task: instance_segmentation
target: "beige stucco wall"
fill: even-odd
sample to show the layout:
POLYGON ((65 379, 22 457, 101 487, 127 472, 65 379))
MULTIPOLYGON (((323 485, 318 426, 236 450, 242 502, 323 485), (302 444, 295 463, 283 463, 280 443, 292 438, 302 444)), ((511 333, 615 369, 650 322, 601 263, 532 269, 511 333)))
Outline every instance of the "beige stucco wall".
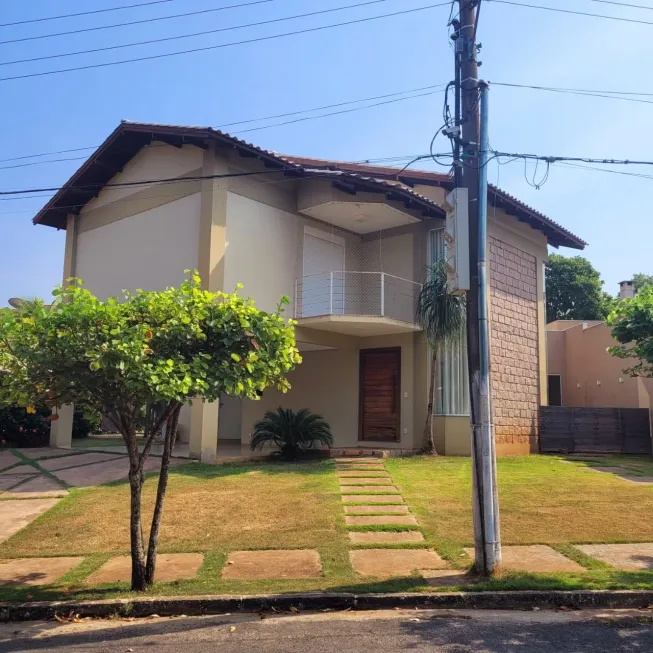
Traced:
MULTIPOLYGON (((117 174, 110 180, 109 184, 113 184, 160 179, 168 179, 185 175, 192 171, 196 171, 200 174, 204 151, 193 146, 186 146, 178 148, 159 142, 155 142, 150 145, 143 147, 125 166, 122 171, 117 174)), ((97 197, 90 201, 84 208, 82 213, 92 211, 107 204, 122 200, 153 185, 138 185, 115 188, 107 187, 102 190, 97 197)), ((171 193, 170 189, 164 190, 160 187, 155 189, 155 194, 164 193, 171 193)))
MULTIPOLYGON (((184 270, 197 268, 198 262, 199 214, 200 200, 198 193, 132 216, 79 234, 77 238, 76 266, 75 275, 84 280, 87 287, 101 299, 120 293, 122 289, 134 290, 138 288, 149 290, 162 289, 170 285, 177 285, 184 279, 184 270)), ((84 216, 80 217, 80 225, 84 224, 84 216)))
POLYGON ((243 401, 242 440, 244 444, 248 442, 254 422, 262 417, 266 410, 274 410, 279 406, 296 409, 307 408, 322 415, 331 425, 335 446, 383 446, 389 448, 411 449, 420 445, 423 425, 415 421, 417 403, 422 402, 425 392, 419 386, 420 377, 415 375, 415 356, 414 337, 412 333, 366 338, 358 338, 336 334, 323 334, 317 331, 300 330, 299 338, 303 341, 313 340, 339 348, 331 350, 302 352, 303 362, 287 377, 293 387, 286 395, 274 389, 267 389, 259 401, 243 401), (395 443, 360 442, 358 438, 359 430, 359 360, 360 349, 364 349, 401 346, 401 404, 400 441, 395 443))
POLYGON ((562 374, 562 403, 566 406, 591 407, 640 407, 640 398, 638 388, 638 380, 624 374, 623 369, 632 363, 612 356, 605 350, 615 344, 609 328, 605 323, 597 322, 589 323, 586 329, 581 321, 561 331, 560 325, 565 321, 557 321, 547 333, 549 370, 550 374, 562 374))

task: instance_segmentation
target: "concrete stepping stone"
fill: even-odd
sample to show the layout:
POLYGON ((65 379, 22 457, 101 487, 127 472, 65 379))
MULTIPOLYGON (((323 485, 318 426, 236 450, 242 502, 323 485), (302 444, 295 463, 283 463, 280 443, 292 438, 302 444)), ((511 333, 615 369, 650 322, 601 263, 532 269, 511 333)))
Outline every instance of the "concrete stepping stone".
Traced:
POLYGON ((17 532, 26 526, 40 515, 55 505, 59 500, 55 498, 43 498, 45 499, 15 500, 7 500, 0 501, 0 542, 4 542, 17 532))
POLYGON ((418 522, 413 515, 364 515, 362 516, 345 516, 345 524, 352 526, 375 525, 406 525, 417 526, 418 522))
POLYGON ((36 475, 40 472, 36 468, 30 465, 24 464, 0 472, 0 477, 15 476, 36 475))
POLYGON ((377 477, 376 478, 358 477, 349 477, 341 479, 341 483, 345 483, 348 485, 386 485, 392 483, 390 476, 386 475, 386 476, 381 478, 377 477))
POLYGON ((378 577, 403 576, 410 575, 416 571, 423 569, 442 569, 447 568, 447 564, 435 551, 416 549, 358 549, 349 552, 353 570, 362 575, 378 577))
POLYGON ((336 464, 341 463, 371 464, 382 464, 382 458, 370 457, 366 458, 362 457, 344 457, 342 458, 336 458, 335 460, 336 464))
MULTIPOLYGON (((158 554, 156 563, 155 576, 155 582, 168 582, 195 577, 205 557, 200 553, 179 553, 177 554, 158 554)), ((131 556, 119 556, 109 560, 101 567, 87 578, 85 582, 91 584, 122 582, 131 582, 131 556)))
POLYGON ((403 498, 397 494, 392 495, 384 494, 365 494, 361 495, 357 494, 343 494, 341 497, 343 503, 349 503, 384 504, 391 504, 396 505, 404 503, 403 498))
POLYGON ((20 462, 21 459, 8 450, 0 451, 0 470, 5 468, 16 463, 20 462))
POLYGON ((393 486, 389 485, 380 485, 376 486, 362 485, 341 485, 340 490, 342 494, 353 494, 364 495, 377 493, 380 494, 400 494, 399 490, 393 486))
POLYGON ((649 570, 653 569, 653 543, 634 543, 632 544, 608 544, 576 545, 577 548, 587 555, 606 563, 619 570, 634 571, 649 570))
MULTIPOLYGON (((117 458, 116 454, 94 453, 86 453, 84 454, 73 455, 57 458, 44 460, 39 463, 42 468, 51 471, 55 471, 99 462, 103 462, 117 458)), ((125 459, 125 456, 120 457, 125 459)))
POLYGON ((7 560, 0 560, 0 586, 19 586, 24 585, 35 586, 51 584, 81 563, 84 557, 54 557, 52 558, 26 558, 7 560))
MULTIPOLYGON (((515 571, 541 573, 554 572, 585 572, 585 568, 546 545, 533 545, 519 546, 502 546, 502 568, 507 570, 515 571)), ((474 559, 474 548, 464 548, 470 558, 474 559)))
POLYGON ((419 570, 420 576, 421 574, 429 586, 434 587, 443 587, 460 586, 472 584, 478 582, 478 578, 463 570, 444 569, 440 570, 419 570))
POLYGON ((343 464, 336 464, 336 469, 339 471, 351 471, 355 470, 364 471, 387 471, 384 465, 380 464, 367 464, 345 463, 343 464))
POLYGON ((369 532, 348 532, 350 542, 357 544, 394 544, 417 543, 424 542, 424 535, 419 531, 398 531, 394 532, 386 531, 373 531, 369 532))
POLYGON ((405 505, 390 505, 386 506, 382 505, 358 505, 354 506, 344 506, 344 510, 345 514, 358 515, 380 515, 387 514, 402 515, 409 514, 409 508, 405 505))
POLYGON ((14 487, 2 495, 2 499, 11 498, 19 498, 23 499, 41 497, 62 497, 67 495, 67 490, 50 478, 42 475, 20 484, 14 487))
POLYGON ((222 579, 256 580, 265 579, 306 578, 316 578, 321 576, 322 568, 318 552, 314 550, 270 550, 266 551, 237 551, 230 553, 222 573, 222 579))
POLYGON ((51 458, 55 457, 68 456, 75 452, 74 450, 62 448, 44 447, 36 447, 32 448, 24 448, 16 449, 24 456, 33 460, 37 460, 43 458, 51 458))
POLYGON ((352 470, 350 471, 338 471, 339 478, 353 478, 357 479, 364 478, 379 478, 390 479, 390 475, 384 471, 370 471, 352 470))
POLYGON ((0 474, 0 492, 12 488, 20 483, 29 479, 37 478, 37 474, 10 475, 6 475, 0 474))

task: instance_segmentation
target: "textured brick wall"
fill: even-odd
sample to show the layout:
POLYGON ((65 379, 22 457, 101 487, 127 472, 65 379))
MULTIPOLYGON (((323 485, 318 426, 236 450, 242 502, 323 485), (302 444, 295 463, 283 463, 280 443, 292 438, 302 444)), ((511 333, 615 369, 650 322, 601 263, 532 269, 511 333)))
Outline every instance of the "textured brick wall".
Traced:
POLYGON ((537 419, 539 404, 537 291, 536 260, 534 256, 496 239, 490 237, 491 317, 491 352, 493 400, 497 449, 515 449, 534 444, 537 436, 537 419))

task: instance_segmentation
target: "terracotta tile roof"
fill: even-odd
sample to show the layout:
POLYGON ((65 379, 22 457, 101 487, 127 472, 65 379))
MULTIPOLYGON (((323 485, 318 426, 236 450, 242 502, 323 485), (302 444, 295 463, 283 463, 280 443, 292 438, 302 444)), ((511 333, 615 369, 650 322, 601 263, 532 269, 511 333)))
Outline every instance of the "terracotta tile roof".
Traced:
MULTIPOLYGON (((298 178, 315 177, 337 178, 339 183, 349 186, 354 190, 384 192, 390 200, 403 202, 426 217, 444 217, 444 212, 438 203, 415 191, 413 187, 418 184, 440 186, 450 190, 453 186, 453 178, 448 174, 419 170, 405 170, 384 166, 336 161, 287 155, 268 150, 211 127, 173 125, 123 121, 55 195, 46 204, 32 220, 36 223, 64 229, 67 214, 78 212, 141 148, 155 140, 177 145, 193 144, 203 148, 210 141, 238 149, 241 154, 259 159, 267 166, 275 168, 283 174, 295 174, 298 178)), ((490 202, 505 208, 507 212, 545 234, 552 245, 583 249, 586 243, 556 222, 502 190, 490 185, 490 202)))

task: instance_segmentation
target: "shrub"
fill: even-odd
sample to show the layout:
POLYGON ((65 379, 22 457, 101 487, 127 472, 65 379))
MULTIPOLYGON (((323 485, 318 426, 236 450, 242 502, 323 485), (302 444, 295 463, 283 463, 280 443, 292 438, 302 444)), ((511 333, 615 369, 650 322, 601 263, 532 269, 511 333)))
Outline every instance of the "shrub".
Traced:
POLYGON ((296 412, 291 409, 286 409, 279 407, 276 412, 267 410, 263 419, 255 423, 251 441, 251 449, 261 448, 266 444, 272 444, 279 449, 278 453, 286 460, 296 460, 301 453, 314 448, 316 444, 330 448, 333 442, 333 437, 328 423, 319 415, 313 413, 307 409, 302 409, 296 412))
MULTIPOLYGON (((47 419, 51 413, 51 409, 43 405, 35 406, 35 413, 28 413, 25 408, 13 405, 0 408, 0 439, 15 446, 24 447, 31 447, 48 446, 51 422, 47 419)), ((72 436, 75 439, 85 438, 91 433, 99 431, 101 416, 94 411, 86 407, 80 408, 76 407, 74 412, 72 436)))

